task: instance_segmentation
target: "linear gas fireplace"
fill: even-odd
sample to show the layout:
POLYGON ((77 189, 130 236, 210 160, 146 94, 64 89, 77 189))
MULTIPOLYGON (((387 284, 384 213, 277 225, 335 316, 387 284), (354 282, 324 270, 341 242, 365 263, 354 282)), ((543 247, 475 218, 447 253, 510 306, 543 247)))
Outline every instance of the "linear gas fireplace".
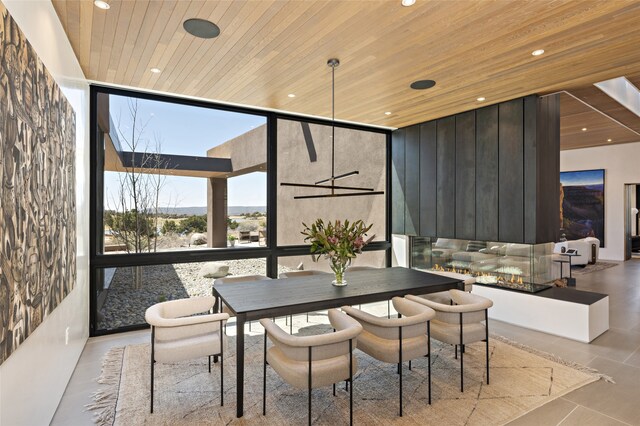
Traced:
POLYGON ((450 271, 476 276, 476 283, 525 292, 534 293, 551 287, 551 282, 560 275, 553 257, 554 243, 536 244, 521 244, 501 242, 473 241, 452 239, 421 237, 410 237, 411 251, 411 267, 419 270, 450 271))

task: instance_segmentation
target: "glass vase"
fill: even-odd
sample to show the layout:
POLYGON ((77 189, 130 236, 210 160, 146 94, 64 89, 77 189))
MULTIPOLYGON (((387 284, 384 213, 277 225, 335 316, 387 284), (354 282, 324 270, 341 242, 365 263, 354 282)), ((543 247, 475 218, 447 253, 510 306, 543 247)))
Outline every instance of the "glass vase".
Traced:
POLYGON ((332 261, 332 269, 334 273, 335 277, 334 281, 331 283, 335 286, 346 286, 347 284, 345 277, 345 271, 348 264, 337 261, 332 261))

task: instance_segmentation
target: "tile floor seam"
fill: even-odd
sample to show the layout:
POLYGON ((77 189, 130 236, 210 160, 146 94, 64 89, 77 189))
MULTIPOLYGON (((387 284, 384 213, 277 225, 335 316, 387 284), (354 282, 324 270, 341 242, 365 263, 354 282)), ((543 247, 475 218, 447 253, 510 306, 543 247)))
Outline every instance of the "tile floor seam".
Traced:
MULTIPOLYGON (((558 422, 556 426, 561 426, 562 423, 576 410, 577 410, 580 405, 578 404, 576 404, 576 405, 563 419, 559 422, 558 422)), ((576 403, 571 401, 569 402, 571 402, 575 404, 576 403)))
POLYGON ((640 348, 640 347, 638 348, 637 348, 623 361, 622 362, 623 364, 632 366, 633 368, 634 366, 630 364, 627 364, 627 362, 633 355, 637 353, 640 348))
POLYGON ((633 426, 633 425, 624 421, 606 414, 606 413, 596 410, 580 404, 578 404, 578 407, 582 407, 587 410, 593 412, 595 412, 605 417, 609 418, 613 420, 621 423, 628 426, 633 426))
POLYGON ((594 361, 598 358, 604 359, 604 360, 615 363, 620 364, 626 367, 629 367, 640 370, 640 366, 636 366, 631 364, 626 364, 625 362, 612 359, 605 356, 599 355, 597 355, 594 359, 590 361, 587 365, 588 366, 594 361))

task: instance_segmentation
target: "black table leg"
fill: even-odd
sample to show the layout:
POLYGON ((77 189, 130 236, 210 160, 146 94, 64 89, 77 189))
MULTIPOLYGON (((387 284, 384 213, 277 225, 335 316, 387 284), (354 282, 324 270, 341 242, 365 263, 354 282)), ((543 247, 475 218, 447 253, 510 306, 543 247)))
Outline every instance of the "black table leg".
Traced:
MULTIPOLYGON (((221 309, 220 297, 216 294, 215 289, 212 289, 212 292, 215 297, 215 301, 212 309, 214 314, 215 313, 219 313, 221 311, 220 307, 221 309)), ((214 355, 213 358, 213 362, 216 363, 218 362, 218 355, 214 355)), ((226 324, 225 322, 224 331, 221 327, 220 333, 226 332, 226 324)))
POLYGON ((236 370, 237 396, 237 418, 243 417, 243 405, 244 383, 244 336, 245 314, 238 314, 236 318, 237 323, 236 328, 237 328, 236 345, 236 361, 237 365, 236 370))

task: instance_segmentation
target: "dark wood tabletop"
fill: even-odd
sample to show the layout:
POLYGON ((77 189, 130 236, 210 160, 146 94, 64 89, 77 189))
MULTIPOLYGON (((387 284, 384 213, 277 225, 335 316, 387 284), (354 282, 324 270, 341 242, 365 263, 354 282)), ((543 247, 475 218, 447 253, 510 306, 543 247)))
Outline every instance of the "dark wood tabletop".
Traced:
POLYGON ((464 283, 460 280, 401 267, 351 271, 344 275, 349 285, 341 287, 331 285, 334 278, 331 274, 305 276, 282 279, 220 284, 213 287, 213 294, 216 298, 216 309, 221 301, 235 314, 237 327, 236 348, 237 417, 243 417, 244 407, 244 322, 264 318, 269 318, 343 306, 388 300, 395 296, 404 296, 408 294, 420 295, 453 289, 464 289, 464 283))
POLYGON ((235 314, 246 314, 246 320, 307 312, 313 310, 387 300, 395 296, 403 296, 407 294, 424 294, 448 290, 454 288, 461 288, 462 282, 457 279, 401 267, 394 267, 350 272, 344 275, 349 285, 342 287, 336 287, 331 284, 334 278, 332 274, 303 276, 283 279, 221 284, 214 286, 214 291, 235 314))

